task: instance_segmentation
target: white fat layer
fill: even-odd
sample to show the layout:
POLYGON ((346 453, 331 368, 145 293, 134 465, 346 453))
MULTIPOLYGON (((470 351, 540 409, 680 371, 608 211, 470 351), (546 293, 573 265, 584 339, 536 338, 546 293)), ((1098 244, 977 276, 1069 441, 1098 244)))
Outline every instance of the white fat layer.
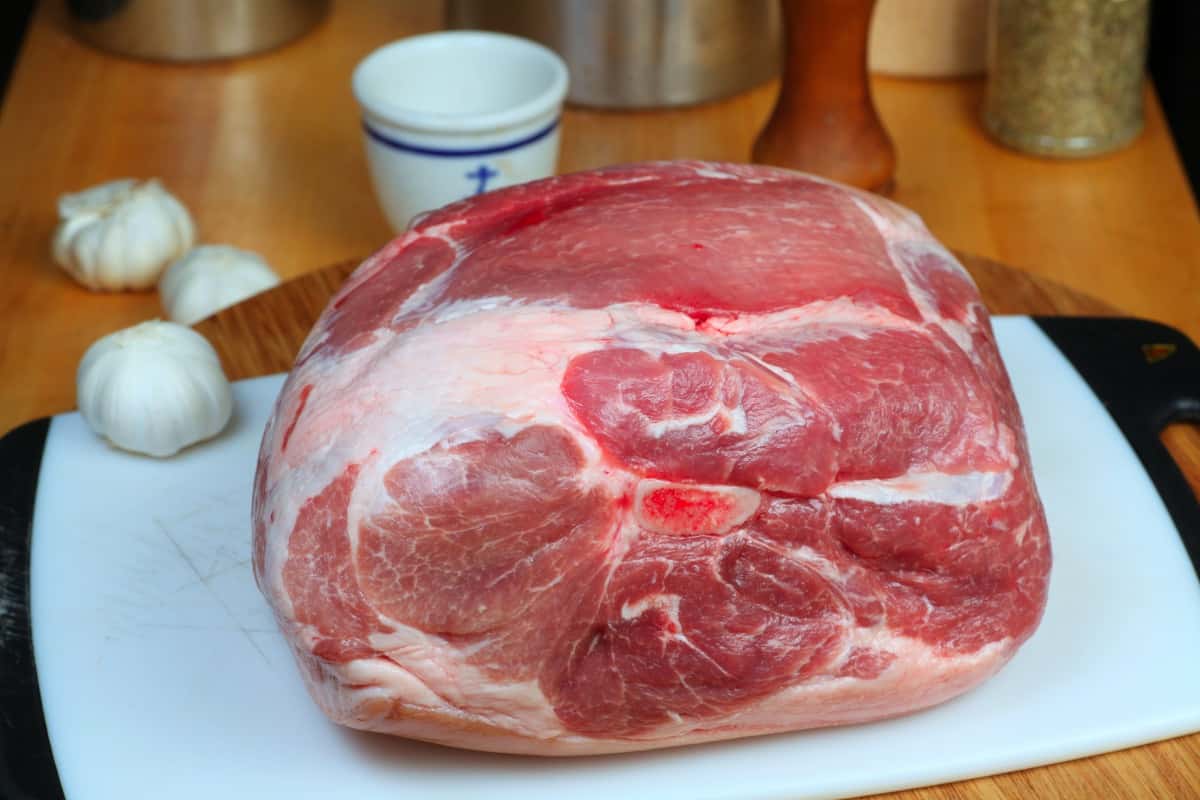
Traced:
POLYGON ((371 642, 381 656, 325 666, 328 674, 344 685, 342 695, 335 700, 341 707, 335 719, 355 716, 354 707, 376 697, 401 698, 406 706, 447 713, 489 725, 501 724, 518 735, 540 737, 547 730, 562 730, 560 722, 536 681, 496 681, 462 659, 446 660, 445 651, 432 638, 414 629, 398 626, 396 634, 387 636, 373 635, 371 642))
POLYGON ((934 256, 939 264, 973 284, 970 275, 951 253, 931 236, 916 216, 889 202, 863 197, 854 197, 854 203, 874 224, 886 244, 889 256, 901 277, 912 300, 925 321, 938 325, 966 353, 970 354, 974 346, 970 333, 961 323, 943 318, 938 312, 935 298, 915 284, 913 273, 922 256, 934 256))
POLYGON ((818 334, 825 329, 832 329, 840 335, 853 335, 863 338, 882 330, 919 330, 919 325, 884 308, 858 303, 850 298, 843 297, 812 302, 802 306, 768 313, 731 316, 714 315, 704 323, 704 327, 729 336, 747 335, 757 337, 769 336, 774 333, 786 334, 792 342, 796 334, 802 335, 800 341, 809 341, 809 336, 818 334))
POLYGON ((649 610, 654 609, 665 612, 669 620, 677 626, 679 625, 680 596, 676 594, 659 593, 645 596, 631 603, 623 603, 620 613, 622 620, 631 620, 639 617, 649 610))
POLYGON ((721 403, 717 402, 705 410, 693 415, 679 416, 648 423, 645 427, 646 433, 655 438, 660 438, 665 434, 694 427, 707 425, 715 419, 719 419, 725 423, 724 429, 729 430, 733 427, 734 421, 729 409, 721 403))
POLYGON ((411 293, 399 307, 392 319, 399 319, 432 308, 438 298, 451 279, 453 270, 445 270, 431 280, 421 284, 411 293))
POLYGON ((846 580, 846 576, 836 563, 822 555, 812 548, 807 546, 801 546, 793 548, 788 548, 785 552, 788 557, 797 562, 806 564, 812 568, 829 581, 840 584, 846 580))
POLYGON ((735 172, 723 170, 713 164, 701 163, 695 163, 691 165, 695 174, 699 177, 721 180, 731 180, 747 184, 761 184, 767 182, 767 178, 754 176, 749 174, 739 174, 735 172))
POLYGON ((1029 518, 1022 523, 1016 530, 1014 538, 1015 543, 1018 548, 1022 546, 1025 538, 1031 529, 1033 524, 1033 519, 1029 518))
POLYGON ((730 411, 728 422, 729 426, 728 431, 734 434, 744 434, 748 432, 748 419, 744 408, 740 403, 730 411))
POLYGON ((847 481, 834 484, 828 490, 829 495, 836 498, 859 500, 881 505, 914 502, 923 502, 952 505, 961 505, 973 502, 986 502, 1003 497, 1012 481, 1012 472, 974 472, 959 474, 950 474, 939 472, 911 472, 892 479, 847 481))

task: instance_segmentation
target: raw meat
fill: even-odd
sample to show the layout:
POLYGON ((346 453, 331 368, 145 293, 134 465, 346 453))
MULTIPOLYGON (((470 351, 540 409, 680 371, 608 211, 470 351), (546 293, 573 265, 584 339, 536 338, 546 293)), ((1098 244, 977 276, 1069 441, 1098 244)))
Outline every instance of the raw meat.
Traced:
POLYGON ((1045 518, 1033 483, 1021 420, 980 297, 964 270, 911 213, 883 199, 805 175, 750 166, 673 162, 580 173, 482 195, 431 213, 357 269, 315 326, 287 382, 263 439, 254 500, 254 570, 318 704, 337 723, 474 749, 556 755, 633 750, 878 719, 940 703, 995 674, 1035 629, 1045 604, 1050 555, 1045 518))

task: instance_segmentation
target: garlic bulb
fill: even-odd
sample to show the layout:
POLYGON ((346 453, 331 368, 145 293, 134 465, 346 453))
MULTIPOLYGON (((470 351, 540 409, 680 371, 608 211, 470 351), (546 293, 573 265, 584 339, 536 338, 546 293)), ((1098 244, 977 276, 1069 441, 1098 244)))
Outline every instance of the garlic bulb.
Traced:
POLYGON ((153 320, 102 337, 87 350, 75 376, 79 411, 92 429, 120 448, 159 457, 170 456, 189 445, 216 435, 227 425, 232 413, 232 391, 213 348, 198 332, 178 324, 153 320))
POLYGON ((130 178, 102 184, 74 194, 63 195, 59 201, 60 222, 54 234, 53 253, 55 261, 82 285, 94 290, 146 289, 154 286, 167 264, 192 246, 195 236, 193 221, 184 206, 155 180, 139 182, 130 178))
POLYGON ((280 279, 260 256, 254 253, 223 245, 207 245, 194 248, 169 266, 159 282, 159 292, 164 309, 171 320, 186 325, 190 325, 222 309, 279 284, 280 279))

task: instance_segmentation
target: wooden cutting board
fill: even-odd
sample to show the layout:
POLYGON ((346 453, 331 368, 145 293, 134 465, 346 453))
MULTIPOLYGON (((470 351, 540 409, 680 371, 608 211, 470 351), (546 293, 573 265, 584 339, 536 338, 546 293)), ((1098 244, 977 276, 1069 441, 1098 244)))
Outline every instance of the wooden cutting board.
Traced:
MULTIPOLYGON (((1200 733, 1118 752, 1025 771, 886 795, 895 800, 944 800, 968 798, 1074 798, 1078 797, 1137 798, 1148 796, 1200 796, 1200 733)), ((309 331, 335 291, 360 262, 348 261, 302 276, 219 313, 195 326, 217 349, 230 379, 249 378, 288 370, 309 331)), ((1112 316, 1118 312, 1103 302, 1049 280, 979 257, 961 253, 957 254, 974 278, 992 314, 1067 315, 1112 316)), ((1170 427, 1163 438, 1195 488, 1200 486, 1200 433, 1192 426, 1179 425, 1170 427)))

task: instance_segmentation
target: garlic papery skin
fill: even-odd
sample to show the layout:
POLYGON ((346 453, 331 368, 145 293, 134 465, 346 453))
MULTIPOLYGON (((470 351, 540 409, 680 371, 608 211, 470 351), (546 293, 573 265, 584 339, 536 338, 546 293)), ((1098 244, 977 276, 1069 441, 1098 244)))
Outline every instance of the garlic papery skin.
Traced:
POLYGON ((224 374, 215 351, 203 336, 186 326, 155 319, 102 337, 86 351, 76 374, 77 401, 81 415, 91 428, 119 448, 156 457, 169 457, 188 445, 213 437, 223 429, 231 418, 233 407, 232 387, 224 374))
POLYGON ((155 180, 140 182, 131 178, 109 182, 60 198, 58 206, 60 221, 53 238, 53 255, 56 262, 78 282, 93 290, 138 290, 154 287, 167 264, 191 248, 195 238, 195 227, 187 209, 155 180))
POLYGON ((158 283, 162 305, 169 319, 184 325, 190 325, 218 311, 279 284, 280 278, 258 254, 225 245, 202 245, 191 250, 181 258, 171 263, 158 283))

